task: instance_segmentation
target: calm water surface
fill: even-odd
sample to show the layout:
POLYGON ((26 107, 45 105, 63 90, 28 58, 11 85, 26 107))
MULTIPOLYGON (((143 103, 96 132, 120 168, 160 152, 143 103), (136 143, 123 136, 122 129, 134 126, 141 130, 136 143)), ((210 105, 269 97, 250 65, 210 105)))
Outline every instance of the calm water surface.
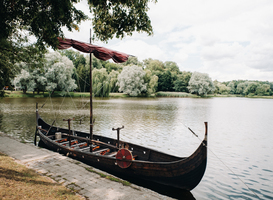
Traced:
MULTIPOLYGON (((121 139, 179 156, 188 156, 197 148, 204 136, 204 122, 208 121, 209 129, 208 143, 209 147, 207 170, 201 182, 191 193, 195 199, 273 199, 273 99, 221 98, 199 99, 181 98, 153 98, 149 99, 129 98, 112 98, 110 99, 95 99, 93 108, 95 121, 94 133, 116 138, 116 132, 111 131, 113 127, 126 126, 121 131, 121 139), (199 137, 195 137, 186 127, 191 128, 199 137)), ((63 118, 76 118, 73 122, 73 129, 88 131, 89 127, 89 100, 84 98, 65 99, 61 98, 48 99, 38 98, 27 98, 13 99, 5 98, 0 101, 0 131, 4 132, 23 141, 32 142, 35 130, 35 105, 37 101, 40 107, 45 103, 44 107, 39 109, 41 116, 50 124, 56 119, 57 126, 67 127, 67 123, 63 122, 63 118)))

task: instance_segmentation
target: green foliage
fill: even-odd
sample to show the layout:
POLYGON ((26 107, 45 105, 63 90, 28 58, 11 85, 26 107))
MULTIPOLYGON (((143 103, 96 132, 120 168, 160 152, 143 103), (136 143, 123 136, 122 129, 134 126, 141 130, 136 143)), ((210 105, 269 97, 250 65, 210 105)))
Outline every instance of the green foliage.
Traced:
POLYGON ((230 93, 233 94, 234 94, 236 90, 235 88, 236 84, 235 86, 235 81, 230 81, 232 82, 228 83, 227 87, 231 88, 230 89, 230 93))
POLYGON ((61 55, 57 52, 46 53, 44 63, 37 63, 37 65, 42 65, 42 68, 31 68, 28 64, 24 63, 19 64, 20 68, 22 68, 21 73, 16 76, 13 82, 14 82, 15 86, 21 88, 26 94, 26 91, 33 91, 37 90, 38 92, 47 90, 53 92, 56 90, 61 91, 63 94, 69 91, 76 89, 75 81, 71 78, 73 71, 73 63, 66 57, 61 55))
POLYGON ((4 90, 0 90, 0 99, 4 97, 5 95, 5 91, 4 90))
POLYGON ((253 93, 254 94, 256 90, 256 88, 257 88, 259 84, 255 82, 247 82, 247 87, 245 88, 243 93, 247 95, 251 93, 253 93))
POLYGON ((99 69, 97 69, 95 68, 92 73, 93 89, 94 96, 99 97, 108 97, 110 92, 110 78, 105 68, 99 69))
POLYGON ((258 81, 238 80, 231 80, 233 81, 225 82, 221 83, 217 81, 214 81, 214 86, 215 84, 216 89, 214 92, 217 94, 234 94, 239 95, 252 97, 255 96, 267 96, 272 95, 271 85, 273 85, 273 83, 271 82, 266 81, 266 82, 262 81, 258 81))
POLYGON ((158 87, 157 91, 174 91, 174 87, 173 80, 177 77, 173 77, 171 72, 168 70, 166 71, 162 72, 164 73, 159 73, 157 74, 158 78, 158 87))
POLYGON ((16 29, 26 29, 32 33, 33 35, 37 37, 39 46, 44 47, 45 43, 53 47, 56 47, 58 43, 57 37, 62 35, 62 26, 66 26, 70 31, 73 29, 78 29, 77 24, 81 21, 87 19, 87 16, 81 11, 76 9, 74 5, 75 1, 69 0, 54 0, 49 1, 41 0, 31 1, 27 0, 13 1, 4 0, 0 2, 1 12, 1 20, 0 24, 1 30, 0 39, 6 39, 12 35, 16 29))
POLYGON ((236 94, 242 94, 242 95, 246 93, 244 93, 246 86, 247 88, 248 82, 242 82, 238 84, 236 88, 236 94))
POLYGON ((23 62, 28 64, 30 68, 39 67, 38 65, 37 67, 37 62, 41 62, 43 59, 43 54, 46 52, 40 50, 37 45, 33 44, 30 44, 26 45, 27 39, 22 36, 23 35, 18 32, 20 31, 14 31, 16 32, 12 35, 14 36, 7 39, 0 39, 0 88, 7 86, 11 87, 10 79, 14 78, 17 73, 19 73, 20 69, 15 63, 22 62, 23 62))
POLYGON ((204 73, 194 72, 191 77, 188 88, 191 93, 193 93, 197 94, 201 96, 207 96, 207 94, 212 93, 215 89, 214 85, 211 79, 208 74, 204 73))
POLYGON ((110 92, 118 92, 119 87, 117 85, 118 78, 119 72, 112 70, 113 71, 109 74, 110 78, 110 92))
MULTIPOLYGON (((94 68, 98 69, 105 68, 105 67, 109 61, 103 61, 98 59, 94 56, 92 56, 92 69, 96 69, 94 68)), ((87 65, 90 66, 90 58, 88 58, 87 65)))
POLYGON ((57 51, 62 55, 67 56, 73 63, 73 64, 76 69, 81 65, 83 65, 83 66, 87 64, 86 57, 85 59, 84 55, 77 51, 75 51, 71 49, 67 50, 57 51))
POLYGON ((269 94, 270 89, 270 85, 268 84, 259 84, 256 89, 255 94, 257 94, 259 96, 268 96, 269 94))
POLYGON ((227 86, 223 83, 221 83, 216 80, 213 82, 213 83, 215 87, 215 91, 214 91, 215 93, 224 94, 230 94, 231 90, 231 88, 227 86))
MULTIPOLYGON (((58 37, 63 37, 62 27, 66 27, 70 31, 74 30, 79 30, 78 24, 82 21, 89 19, 81 10, 76 9, 75 4, 79 2, 78 0, 38 0, 34 1, 24 0, 16 1, 2 0, 0 3, 0 14, 1 18, 0 23, 0 87, 5 86, 10 86, 9 80, 15 76, 19 71, 14 64, 22 62, 28 63, 36 61, 35 57, 41 57, 47 47, 50 46, 55 50, 58 44, 58 37), (34 44, 29 44, 28 40, 31 36, 35 36, 37 40, 34 44)), ((153 31, 152 30, 151 22, 147 14, 148 10, 148 4, 151 0, 131 1, 113 1, 99 0, 93 1, 89 0, 90 10, 94 16, 93 21, 93 29, 95 38, 106 42, 113 37, 122 38, 126 35, 132 35, 133 32, 145 32, 151 35, 153 31)), ((76 69, 81 65, 85 65, 83 55, 76 58, 70 57, 76 69)), ((106 66, 100 64, 95 59, 93 67, 99 69, 106 66)), ((78 78, 74 73, 74 78, 79 82, 78 78)))
POLYGON ((147 83, 147 95, 150 95, 155 93, 157 89, 158 83, 158 76, 154 75, 152 75, 152 72, 150 70, 146 69, 145 68, 145 73, 146 73, 144 77, 144 83, 147 83))
POLYGON ((110 63, 110 62, 106 64, 105 67, 106 68, 108 73, 112 72, 112 70, 117 71, 121 71, 122 69, 122 67, 118 64, 114 63, 110 63))
POLYGON ((153 32, 151 22, 147 14, 148 9, 148 4, 151 0, 128 1, 104 0, 88 0, 90 6, 90 10, 94 17, 92 21, 94 32, 95 38, 96 38, 102 41, 107 41, 114 37, 118 38, 122 38, 126 35, 132 35, 133 32, 146 32, 150 36, 153 32))
POLYGON ((183 72, 177 76, 177 78, 174 82, 174 90, 177 92, 189 92, 188 87, 187 89, 192 73, 190 72, 184 72, 186 71, 183 72))
POLYGON ((142 62, 138 61, 138 58, 134 56, 130 56, 126 62, 120 64, 124 66, 133 65, 141 66, 144 64, 142 62))
POLYGON ((119 86, 119 91, 127 94, 131 96, 137 96, 142 93, 147 91, 147 83, 144 82, 145 72, 141 67, 135 65, 131 65, 129 66, 125 66, 122 71, 120 75, 119 73, 117 85, 119 86))
POLYGON ((164 64, 164 68, 167 70, 172 71, 170 72, 178 74, 180 71, 178 66, 175 62, 171 61, 166 61, 164 64))
POLYGON ((160 71, 160 72, 164 71, 164 63, 162 61, 156 60, 154 60, 150 58, 148 59, 143 60, 145 68, 146 69, 148 69, 152 71, 160 71))
POLYGON ((89 92, 90 90, 90 67, 87 65, 81 65, 77 68, 75 76, 77 77, 77 84, 78 86, 77 91, 82 92, 89 92))

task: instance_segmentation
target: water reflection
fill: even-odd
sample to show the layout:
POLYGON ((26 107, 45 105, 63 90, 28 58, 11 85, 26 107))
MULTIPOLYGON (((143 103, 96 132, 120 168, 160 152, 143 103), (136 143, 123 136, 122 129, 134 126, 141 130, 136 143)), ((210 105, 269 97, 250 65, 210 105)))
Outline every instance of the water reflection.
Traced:
POLYGON ((0 131, 2 129, 2 125, 3 117, 4 116, 2 111, 0 106, 0 131))
MULTIPOLYGON (((209 142, 208 163, 205 175, 201 182, 191 193, 196 199, 273 199, 273 137, 271 133, 273 129, 273 100, 269 99, 223 98, 202 99, 164 98, 141 99, 135 98, 123 99, 106 99, 96 98, 94 102, 94 117, 96 121, 93 132, 109 137, 116 137, 116 133, 112 131, 112 127, 126 126, 121 132, 121 139, 146 146, 178 156, 188 156, 196 149, 204 135, 204 121, 209 121, 209 142), (188 131, 188 126, 200 137, 195 137, 188 131)), ((9 99, 5 98, 0 101, 0 130, 12 136, 28 142, 32 142, 35 130, 35 108, 36 100, 40 106, 46 101, 45 105, 40 111, 41 116, 50 124, 56 119, 57 126, 67 127, 67 122, 62 122, 63 118, 76 118, 72 125, 75 130, 89 131, 89 100, 84 98, 67 99, 59 98, 51 99, 35 98, 9 99)))

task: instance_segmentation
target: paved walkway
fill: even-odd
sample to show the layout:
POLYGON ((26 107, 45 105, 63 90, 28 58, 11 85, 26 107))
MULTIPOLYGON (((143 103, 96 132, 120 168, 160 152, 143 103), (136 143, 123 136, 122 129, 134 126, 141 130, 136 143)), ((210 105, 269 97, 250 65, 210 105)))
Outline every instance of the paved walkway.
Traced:
MULTIPOLYGON (((125 186, 121 183, 112 181, 102 177, 98 174, 93 172, 87 171, 86 168, 91 168, 91 167, 78 161, 51 151, 37 147, 32 144, 24 144, 16 140, 11 138, 0 132, 0 152, 4 153, 30 168, 34 169, 37 172, 50 177, 56 181, 68 187, 77 190, 79 194, 89 199, 96 200, 98 199, 103 200, 130 200, 134 199, 141 200, 156 200, 161 199, 168 200, 172 199, 145 188, 137 186, 133 184, 129 186, 125 186)), ((107 173, 94 168, 91 169, 95 171, 106 175, 107 173)))

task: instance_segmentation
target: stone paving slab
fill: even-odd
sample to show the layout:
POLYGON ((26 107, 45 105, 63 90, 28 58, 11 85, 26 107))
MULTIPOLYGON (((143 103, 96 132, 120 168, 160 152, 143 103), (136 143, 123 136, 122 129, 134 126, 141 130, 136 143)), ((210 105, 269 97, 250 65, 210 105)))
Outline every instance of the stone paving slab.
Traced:
POLYGON ((77 191, 77 193, 83 196, 87 199, 98 200, 137 200, 159 200, 157 199, 171 200, 172 198, 159 194, 151 190, 132 184, 129 186, 125 186, 121 183, 112 181, 101 177, 98 173, 108 174, 97 169, 92 168, 96 173, 86 170, 86 168, 90 168, 90 166, 73 159, 51 151, 46 149, 40 148, 28 143, 24 144, 0 132, 0 152, 12 157, 29 168, 33 169, 39 173, 48 176, 57 182, 62 184, 77 191))

